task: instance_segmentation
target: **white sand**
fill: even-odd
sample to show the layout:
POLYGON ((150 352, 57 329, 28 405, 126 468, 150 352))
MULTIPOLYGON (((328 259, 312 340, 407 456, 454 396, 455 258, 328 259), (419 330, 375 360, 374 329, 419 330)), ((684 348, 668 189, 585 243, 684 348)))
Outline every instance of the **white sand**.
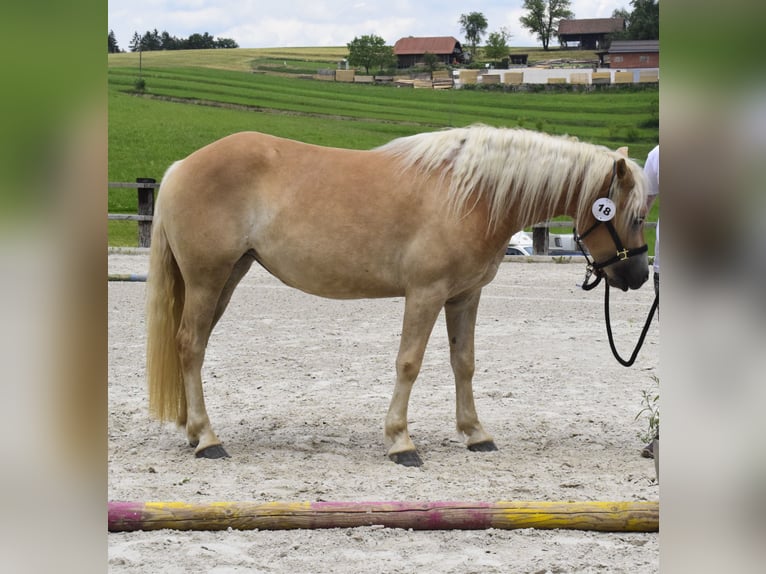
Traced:
MULTIPOLYGON (((477 324, 475 392, 479 416, 501 450, 493 453, 469 453, 454 429, 454 389, 443 317, 436 324, 409 407, 410 431, 425 463, 421 468, 404 468, 387 460, 382 425, 391 395, 404 300, 333 301, 316 298, 286 287, 255 265, 241 284, 211 338, 203 373, 208 410, 213 426, 232 458, 220 460, 196 460, 180 429, 148 419, 144 373, 144 283, 109 283, 109 501, 342 501, 659 500, 653 462, 638 456, 646 421, 634 419, 642 405, 641 390, 655 390, 651 376, 657 373, 659 324, 655 321, 634 367, 625 369, 612 358, 604 328, 602 288, 586 293, 576 287, 585 272, 582 264, 504 262, 496 279, 484 291, 477 324)), ((159 531, 108 534, 109 571, 154 574, 164 572, 263 572, 316 573, 399 572, 438 573, 501 572, 550 573, 571 572, 659 572, 659 537, 657 533, 606 533, 560 530, 411 531, 370 527, 357 529, 201 532, 159 531)), ((625 294, 612 290, 612 318, 617 343, 624 356, 631 352, 654 294, 649 282, 641 290, 625 294)), ((109 273, 147 273, 146 254, 110 254, 109 273)))

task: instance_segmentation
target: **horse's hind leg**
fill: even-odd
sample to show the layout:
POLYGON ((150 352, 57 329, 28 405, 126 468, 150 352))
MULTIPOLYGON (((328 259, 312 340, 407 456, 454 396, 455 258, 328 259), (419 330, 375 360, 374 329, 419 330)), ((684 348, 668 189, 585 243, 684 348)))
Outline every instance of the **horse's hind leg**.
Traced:
POLYGON ((181 360, 187 403, 186 432, 190 444, 195 447, 196 457, 219 458, 228 456, 211 427, 204 401, 201 373, 206 347, 213 328, 223 314, 238 283, 250 268, 253 260, 249 255, 244 255, 230 268, 212 272, 208 270, 202 277, 197 274, 186 281, 185 303, 176 342, 181 360))
POLYGON ((472 381, 475 367, 474 344, 475 323, 481 291, 477 291, 457 300, 449 301, 445 304, 445 315, 450 347, 451 364, 455 379, 456 393, 456 418, 458 431, 465 435, 468 448, 473 451, 491 451, 498 450, 492 438, 483 428, 476 413, 472 385, 472 381))
POLYGON ((227 272, 213 273, 207 271, 204 277, 195 276, 186 280, 185 302, 176 341, 182 368, 187 404, 186 432, 190 445, 194 446, 196 457, 217 458, 228 456, 211 427, 204 401, 201 373, 206 348, 212 328, 218 314, 219 302, 228 274, 227 272))
POLYGON ((227 306, 236 287, 249 270, 254 260, 249 254, 245 254, 238 260, 230 274, 228 279, 225 284, 218 300, 211 328, 211 332, 223 314, 227 306))
POLYGON ((434 324, 442 306, 443 300, 438 301, 427 298, 407 296, 405 302, 405 309, 402 333, 396 367, 397 379, 385 423, 385 435, 392 444, 388 451, 388 455, 394 462, 407 466, 421 466, 422 462, 408 433, 407 422, 408 403, 412 388, 420 370, 425 349, 434 324))

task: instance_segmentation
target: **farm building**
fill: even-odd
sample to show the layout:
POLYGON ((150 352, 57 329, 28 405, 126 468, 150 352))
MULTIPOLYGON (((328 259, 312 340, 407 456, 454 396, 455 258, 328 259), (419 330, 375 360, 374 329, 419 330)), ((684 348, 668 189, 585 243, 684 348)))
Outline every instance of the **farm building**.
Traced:
POLYGON ((609 36, 616 32, 622 32, 625 28, 624 18, 604 18, 563 20, 559 21, 558 34, 559 39, 563 47, 577 47, 584 50, 593 50, 606 48, 609 44, 609 36))
POLYGON ((622 68, 659 68, 659 40, 633 40, 631 41, 614 41, 608 50, 602 51, 598 53, 601 67, 622 68))
POLYGON ((464 55, 462 47, 459 41, 452 36, 440 37, 410 37, 400 38, 394 45, 394 53, 397 59, 397 67, 402 68, 408 68, 424 62, 425 53, 435 54, 439 62, 449 65, 464 62, 464 55))

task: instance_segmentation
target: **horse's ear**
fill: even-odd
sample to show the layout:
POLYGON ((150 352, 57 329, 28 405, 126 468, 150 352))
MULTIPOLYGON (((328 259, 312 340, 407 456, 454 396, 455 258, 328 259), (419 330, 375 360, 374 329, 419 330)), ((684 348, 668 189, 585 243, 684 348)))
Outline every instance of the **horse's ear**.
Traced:
POLYGON ((622 146, 616 150, 619 154, 626 158, 629 157, 629 150, 628 146, 622 146))
POLYGON ((629 171, 627 167, 625 159, 621 158, 616 162, 616 169, 617 177, 620 179, 624 178, 627 172, 629 171))
POLYGON ((621 157, 616 163, 616 171, 617 177, 620 182, 623 189, 630 189, 635 185, 635 181, 631 172, 627 165, 626 160, 621 157))

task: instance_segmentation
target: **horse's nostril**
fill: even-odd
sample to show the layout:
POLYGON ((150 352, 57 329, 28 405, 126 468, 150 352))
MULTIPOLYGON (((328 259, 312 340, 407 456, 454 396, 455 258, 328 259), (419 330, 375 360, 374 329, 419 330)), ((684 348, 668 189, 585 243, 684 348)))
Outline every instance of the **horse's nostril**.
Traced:
POLYGON ((647 281, 649 276, 648 271, 637 278, 639 279, 638 280, 629 286, 633 289, 638 289, 647 281))

